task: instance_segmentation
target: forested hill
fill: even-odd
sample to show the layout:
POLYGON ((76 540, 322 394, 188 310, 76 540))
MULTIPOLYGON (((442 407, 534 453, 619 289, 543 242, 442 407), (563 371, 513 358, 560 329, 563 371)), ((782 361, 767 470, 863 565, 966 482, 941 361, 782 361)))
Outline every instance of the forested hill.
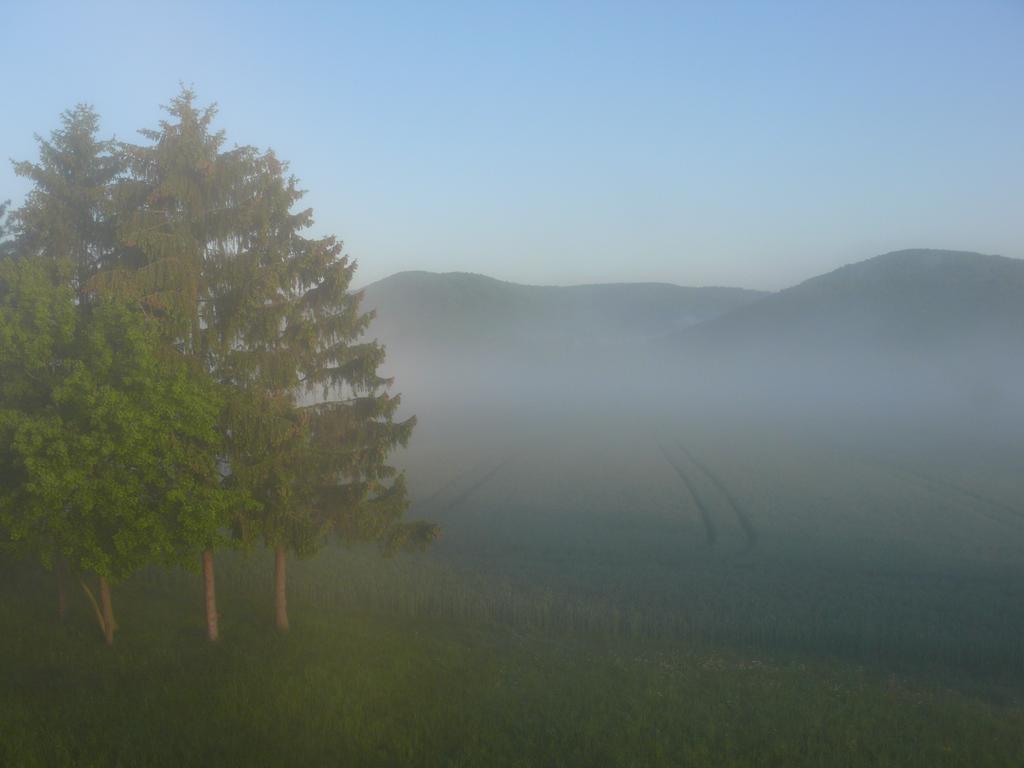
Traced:
POLYGON ((966 352, 998 352, 1010 355, 1024 353, 1024 260, 959 251, 933 250, 901 250, 852 264, 811 279, 724 316, 677 334, 674 339, 685 349, 729 355, 757 351, 765 355, 777 352, 848 355, 866 351, 917 356, 966 352))
POLYGON ((693 288, 660 283, 610 284, 563 287, 518 285, 475 274, 457 273, 402 272, 367 286, 364 306, 379 311, 370 333, 382 339, 396 355, 430 351, 472 355, 482 352, 568 351, 593 349, 625 342, 634 345, 663 340, 682 352, 737 354, 756 350, 846 354, 865 350, 907 352, 919 355, 968 347, 1013 353, 1024 349, 1024 260, 961 251, 904 249, 851 264, 774 294, 733 288, 693 288))
POLYGON ((733 401, 767 397, 805 401, 837 398, 858 402, 879 399, 914 403, 941 392, 987 404, 1015 400, 1016 381, 1024 374, 1024 261, 975 253, 940 250, 904 250, 848 265, 774 294, 730 288, 687 288, 664 284, 621 284, 557 287, 516 285, 473 274, 400 273, 367 287, 365 306, 380 312, 370 331, 388 346, 387 372, 396 376, 400 391, 471 391, 494 398, 506 392, 562 393, 578 399, 599 387, 615 398, 677 398, 689 384, 733 401))
POLYGON ((1023 425, 1024 403, 1019 383, 1024 377, 1024 261, 969 252, 938 250, 903 250, 842 267, 692 328, 673 334, 663 353, 700 369, 709 389, 724 398, 770 402, 843 404, 867 412, 877 412, 883 403, 887 413, 902 414, 921 409, 1011 425, 1023 425))
POLYGON ((694 288, 661 283, 600 284, 564 287, 522 285, 468 273, 401 272, 365 287, 365 307, 378 310, 371 334, 382 339, 396 356, 429 352, 443 356, 481 353, 523 354, 570 351, 623 343, 645 343, 726 313, 763 297, 761 292, 734 288, 694 288))

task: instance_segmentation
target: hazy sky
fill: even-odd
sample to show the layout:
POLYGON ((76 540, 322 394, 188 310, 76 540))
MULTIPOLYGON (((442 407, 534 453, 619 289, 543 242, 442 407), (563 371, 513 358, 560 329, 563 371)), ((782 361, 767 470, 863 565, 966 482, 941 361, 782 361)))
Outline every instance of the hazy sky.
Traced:
MULTIPOLYGON (((303 181, 320 231, 340 234, 361 264, 360 283, 403 269, 468 270, 531 284, 649 280, 778 288, 850 261, 905 247, 940 247, 1024 256, 1024 1, 902 2, 498 3, 88 3, 0 2, 2 98, 0 145, 4 157, 33 158, 32 134, 51 131, 61 110, 84 100, 100 109, 106 131, 126 140, 153 123, 180 81, 193 84, 204 101, 218 101, 230 142, 273 147, 303 181)), ((0 170, 0 197, 20 198, 26 187, 5 164, 0 170)))

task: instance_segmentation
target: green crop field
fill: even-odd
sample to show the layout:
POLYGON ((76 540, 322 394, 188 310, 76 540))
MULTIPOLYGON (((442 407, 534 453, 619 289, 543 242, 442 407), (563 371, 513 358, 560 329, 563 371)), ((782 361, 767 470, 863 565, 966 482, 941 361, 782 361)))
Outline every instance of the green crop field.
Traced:
POLYGON ((837 662, 786 659, 707 645, 512 626, 514 615, 442 615, 441 599, 449 609, 458 604, 456 583, 425 561, 381 562, 363 552, 336 549, 294 568, 293 631, 280 637, 271 627, 271 568, 267 558, 223 558, 223 641, 212 647, 202 639, 199 584, 192 574, 151 571, 116 589, 122 627, 115 651, 102 647, 83 600, 76 602, 65 627, 55 624, 48 578, 5 566, 0 614, 4 627, 0 657, 0 764, 16 766, 339 765, 390 766, 766 766, 1007 766, 1024 761, 1024 712, 1005 689, 963 690, 837 662), (428 580, 419 592, 406 588, 428 580))
POLYGON ((764 421, 726 422, 697 417, 659 422, 612 416, 603 419, 525 420, 489 430, 504 436, 501 444, 475 444, 456 430, 435 437, 421 459, 413 445, 407 464, 420 502, 413 511, 440 521, 446 533, 434 556, 469 573, 540 594, 525 611, 535 623, 576 621, 614 633, 734 643, 755 649, 853 658, 859 662, 980 674, 1003 680, 1024 675, 1024 469, 1024 451, 1000 445, 972 445, 964 435, 892 429, 887 442, 851 429, 794 430, 764 421))
POLYGON ((291 568, 292 632, 283 638, 272 630, 272 558, 266 551, 218 556, 223 640, 211 649, 203 639, 199 576, 153 568, 114 588, 120 629, 114 650, 105 648, 80 596, 65 627, 55 622, 52 575, 7 561, 4 582, 0 764, 19 765, 523 765, 982 765, 1005 766, 1024 763, 1024 538, 1018 482, 1020 454, 1003 446, 954 442, 948 436, 902 431, 883 444, 858 437, 857 430, 786 430, 767 422, 726 423, 719 419, 632 420, 622 416, 510 419, 491 424, 425 420, 420 438, 403 457, 416 501, 412 514, 441 522, 443 538, 427 553, 382 559, 372 549, 334 547, 291 568))

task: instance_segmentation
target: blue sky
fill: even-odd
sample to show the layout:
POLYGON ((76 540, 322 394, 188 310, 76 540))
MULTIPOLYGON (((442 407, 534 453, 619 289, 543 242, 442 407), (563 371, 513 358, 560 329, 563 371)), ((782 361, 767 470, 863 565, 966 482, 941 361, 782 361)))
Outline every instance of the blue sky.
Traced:
MULTIPOLYGON (((273 147, 303 182, 320 231, 337 233, 360 262, 360 283, 404 269, 467 270, 532 284, 647 280, 776 289, 851 261, 906 247, 958 248, 1024 258, 1024 2, 1017 0, 945 2, 455 3, 3 3, 4 40, 0 52, 4 108, 0 116, 0 149, 6 158, 33 158, 33 133, 48 133, 62 110, 82 100, 99 108, 106 132, 134 141, 136 129, 153 125, 180 81, 193 84, 204 101, 217 101, 230 142, 273 147)), ((5 163, 0 169, 0 198, 21 198, 26 188, 5 163)))

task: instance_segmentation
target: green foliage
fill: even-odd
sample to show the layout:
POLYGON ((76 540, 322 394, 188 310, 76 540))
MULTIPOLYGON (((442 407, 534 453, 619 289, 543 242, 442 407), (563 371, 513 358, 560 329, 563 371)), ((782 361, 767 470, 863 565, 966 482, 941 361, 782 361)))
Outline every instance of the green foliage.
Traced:
POLYGON ((166 108, 170 119, 161 121, 159 129, 141 132, 151 143, 139 145, 125 143, 118 146, 127 170, 113 190, 118 226, 118 257, 90 283, 96 291, 134 297, 162 322, 165 336, 198 360, 207 370, 218 371, 217 349, 209 344, 218 323, 215 300, 219 291, 246 289, 226 284, 219 266, 245 235, 254 190, 248 182, 256 152, 248 146, 222 152, 224 135, 209 131, 216 108, 197 109, 192 92, 184 89, 166 108))
POLYGON ((151 144, 122 146, 129 171, 115 191, 123 250, 115 268, 100 273, 92 283, 98 290, 136 297, 163 323, 167 337, 230 389, 223 427, 229 446, 230 485, 258 500, 259 513, 237 521, 238 533, 304 554, 315 552, 332 531, 350 540, 371 538, 386 546, 426 544, 436 533, 427 523, 403 527, 400 519, 408 504, 401 476, 386 462, 390 451, 406 442, 416 420, 394 421, 400 400, 385 391, 390 382, 376 374, 385 354, 381 345, 361 340, 371 316, 359 310, 360 296, 349 290, 355 266, 334 237, 306 239, 301 233, 313 223, 311 210, 294 210, 303 194, 276 155, 244 147, 224 150, 225 136, 212 130, 215 107, 198 108, 193 92, 184 89, 167 107, 168 118, 144 134, 151 144))
POLYGON ((13 216, 18 251, 22 256, 41 258, 81 292, 91 277, 108 262, 114 249, 116 222, 112 214, 111 186, 123 169, 123 163, 113 141, 98 139, 99 118, 92 106, 81 104, 61 115, 61 127, 53 132, 48 140, 38 136, 39 160, 35 163, 25 161, 14 163, 15 172, 34 183, 25 203, 13 216))
POLYGON ((162 348, 155 325, 138 310, 112 300, 75 305, 69 286, 52 284, 43 265, 35 260, 21 260, 0 265, 0 468, 0 527, 11 541, 28 548, 48 564, 59 554, 76 569, 119 580, 151 561, 168 563, 191 562, 196 551, 216 540, 226 512, 238 499, 219 488, 216 458, 220 443, 216 428, 222 397, 212 382, 189 366, 185 359, 162 348))
POLYGON ((167 118, 143 133, 145 145, 100 140, 98 115, 85 104, 65 113, 49 139, 38 138, 39 162, 15 162, 15 172, 34 183, 25 203, 7 222, 6 206, 0 208, 0 248, 20 258, 3 261, 0 277, 0 526, 8 539, 49 564, 61 557, 76 569, 118 580, 149 562, 190 562, 196 552, 222 544, 229 521, 239 534, 310 555, 335 531, 350 540, 376 539, 386 552, 425 545, 437 532, 429 523, 401 524, 407 504, 404 480, 386 461, 391 450, 407 441, 415 420, 394 421, 399 399, 376 373, 384 355, 381 345, 361 340, 369 321, 349 287, 355 267, 334 238, 307 239, 300 234, 313 223, 310 210, 293 211, 303 194, 276 156, 243 146, 225 150, 225 136, 212 129, 216 108, 196 106, 194 93, 185 89, 166 106, 167 118))

